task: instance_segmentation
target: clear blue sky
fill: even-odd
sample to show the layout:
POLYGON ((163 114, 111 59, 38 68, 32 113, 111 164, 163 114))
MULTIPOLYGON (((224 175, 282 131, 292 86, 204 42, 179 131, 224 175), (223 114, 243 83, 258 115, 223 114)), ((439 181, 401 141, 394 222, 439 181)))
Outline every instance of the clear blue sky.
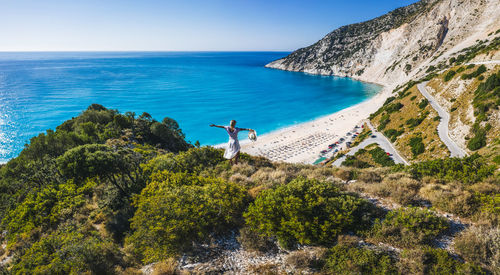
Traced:
POLYGON ((160 50, 189 51, 204 50, 211 51, 280 50, 289 51, 312 44, 334 29, 347 24, 363 21, 376 17, 396 8, 416 2, 415 0, 271 0, 30 0, 0 0, 0 51, 66 51, 160 50))

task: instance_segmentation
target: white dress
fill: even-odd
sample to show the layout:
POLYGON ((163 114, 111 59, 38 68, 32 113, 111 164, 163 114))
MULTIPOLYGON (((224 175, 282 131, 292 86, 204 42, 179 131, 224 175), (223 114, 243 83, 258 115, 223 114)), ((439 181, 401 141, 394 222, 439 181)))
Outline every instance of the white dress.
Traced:
POLYGON ((240 150, 240 145, 238 139, 238 133, 241 129, 235 127, 233 132, 230 131, 230 127, 228 126, 224 126, 229 136, 229 140, 224 154, 224 158, 229 159, 233 159, 240 150))

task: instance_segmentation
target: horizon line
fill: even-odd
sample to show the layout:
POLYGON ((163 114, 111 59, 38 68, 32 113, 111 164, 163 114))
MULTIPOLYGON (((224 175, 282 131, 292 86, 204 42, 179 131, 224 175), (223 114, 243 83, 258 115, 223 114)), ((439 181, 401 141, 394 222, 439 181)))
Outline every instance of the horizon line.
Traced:
POLYGON ((87 52, 91 53, 92 52, 292 52, 297 50, 25 50, 10 50, 6 51, 0 50, 0 53, 41 53, 43 52, 48 53, 65 52, 70 53, 87 52))

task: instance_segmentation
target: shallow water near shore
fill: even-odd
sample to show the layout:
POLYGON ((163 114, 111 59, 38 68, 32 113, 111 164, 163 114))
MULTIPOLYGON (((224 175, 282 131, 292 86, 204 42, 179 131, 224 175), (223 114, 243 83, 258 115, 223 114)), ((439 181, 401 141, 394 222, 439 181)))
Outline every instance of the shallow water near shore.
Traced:
POLYGON ((285 52, 117 52, 67 53, 0 53, 0 163, 18 155, 30 138, 48 129, 53 129, 64 121, 77 115, 93 103, 98 103, 108 108, 117 109, 121 112, 132 111, 139 115, 145 111, 160 121, 167 116, 176 119, 186 134, 186 139, 192 142, 199 141, 203 145, 218 144, 227 141, 227 135, 220 129, 207 127, 210 123, 227 124, 232 118, 238 121, 237 126, 253 128, 262 134, 320 117, 354 105, 375 95, 381 87, 374 84, 365 83, 346 78, 311 75, 264 68, 265 64, 289 54, 285 52))

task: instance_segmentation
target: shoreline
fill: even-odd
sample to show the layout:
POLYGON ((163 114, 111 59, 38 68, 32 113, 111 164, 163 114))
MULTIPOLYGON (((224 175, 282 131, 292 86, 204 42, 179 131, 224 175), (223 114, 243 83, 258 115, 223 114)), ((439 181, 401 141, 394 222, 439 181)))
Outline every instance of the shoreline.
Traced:
MULTIPOLYGON (((251 142, 247 139, 240 142, 242 152, 257 156, 263 156, 275 161, 281 161, 295 163, 302 163, 311 164, 319 158, 320 151, 327 149, 329 144, 333 143, 350 131, 357 125, 360 125, 362 121, 368 118, 370 114, 378 110, 392 93, 393 87, 381 84, 382 88, 376 95, 357 104, 327 115, 305 122, 285 127, 259 136, 256 142, 251 142)), ((214 145, 214 147, 219 148, 223 147, 226 143, 214 145)))

